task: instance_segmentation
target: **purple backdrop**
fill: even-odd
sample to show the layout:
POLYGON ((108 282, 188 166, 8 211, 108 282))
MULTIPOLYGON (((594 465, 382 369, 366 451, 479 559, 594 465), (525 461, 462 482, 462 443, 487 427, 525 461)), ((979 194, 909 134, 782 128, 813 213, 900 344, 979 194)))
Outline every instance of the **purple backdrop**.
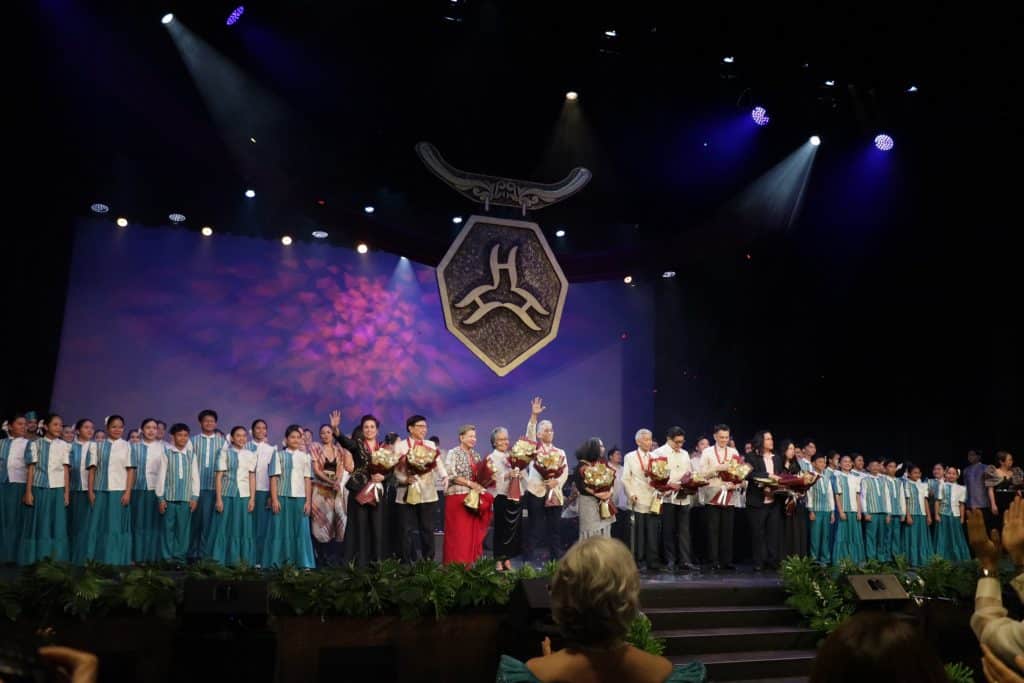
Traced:
POLYGON ((106 221, 85 221, 77 232, 52 405, 66 420, 120 413, 135 427, 144 416, 194 425, 197 411, 208 406, 219 411, 221 428, 267 418, 273 439, 279 439, 287 423, 297 422, 315 429, 334 407, 343 410, 343 427, 349 431, 363 412, 378 414, 385 430, 403 433, 405 416, 422 412, 446 447, 456 443, 459 424, 476 423, 483 451, 490 428, 499 424, 511 428, 514 437, 523 431, 532 395, 543 395, 556 429, 556 442, 571 451, 586 437, 599 434, 608 444, 620 442, 653 416, 652 302, 648 291, 614 282, 571 284, 558 338, 509 375, 499 379, 445 329, 434 270, 384 252, 364 255, 323 243, 297 243, 290 247, 263 239, 221 235, 206 239, 191 231, 135 227, 119 231, 106 221))

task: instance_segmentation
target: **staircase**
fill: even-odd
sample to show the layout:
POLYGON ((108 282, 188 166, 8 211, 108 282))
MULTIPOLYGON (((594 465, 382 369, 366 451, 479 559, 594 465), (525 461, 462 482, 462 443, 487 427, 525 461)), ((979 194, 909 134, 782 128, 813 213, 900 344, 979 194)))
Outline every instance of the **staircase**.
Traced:
POLYGON ((801 626, 799 614, 784 605, 785 594, 776 578, 745 574, 723 576, 655 578, 642 584, 641 603, 644 612, 651 620, 656 636, 666 641, 665 656, 677 664, 698 660, 707 667, 709 681, 759 681, 763 683, 807 680, 821 634, 801 626))

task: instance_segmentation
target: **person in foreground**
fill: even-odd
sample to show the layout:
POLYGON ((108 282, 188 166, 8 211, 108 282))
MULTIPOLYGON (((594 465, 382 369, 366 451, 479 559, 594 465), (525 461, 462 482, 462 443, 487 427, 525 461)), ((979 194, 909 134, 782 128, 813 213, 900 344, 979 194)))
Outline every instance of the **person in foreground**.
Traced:
POLYGON ((553 616, 568 646, 564 649, 551 653, 549 638, 542 645, 543 656, 523 662, 502 655, 497 676, 497 683, 691 683, 705 680, 705 667, 698 662, 675 666, 666 658, 649 654, 625 643, 628 628, 639 612, 639 574, 630 552, 620 541, 600 535, 578 541, 560 561, 553 577, 550 589, 553 616))
POLYGON ((866 680, 875 683, 949 683, 941 659, 913 622, 892 614, 880 612, 861 612, 845 620, 824 642, 819 649, 809 679, 809 683, 859 683, 866 680))

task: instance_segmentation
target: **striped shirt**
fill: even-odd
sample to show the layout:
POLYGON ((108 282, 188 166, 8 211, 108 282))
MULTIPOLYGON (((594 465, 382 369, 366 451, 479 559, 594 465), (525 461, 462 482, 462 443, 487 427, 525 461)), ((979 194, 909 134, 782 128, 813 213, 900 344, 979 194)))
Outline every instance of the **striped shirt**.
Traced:
POLYGON ((201 490, 214 490, 215 486, 214 477, 217 457, 220 452, 227 444, 225 438, 216 434, 209 436, 202 434, 198 434, 190 437, 190 444, 196 456, 200 472, 200 482, 201 490))
POLYGON ((185 451, 179 451, 174 446, 165 447, 163 455, 158 458, 159 466, 157 470, 157 478, 155 490, 158 502, 188 502, 198 500, 200 489, 198 461, 193 452, 187 446, 185 451))
POLYGON ((0 484, 10 483, 25 484, 27 476, 27 468, 24 457, 26 448, 29 442, 23 437, 0 439, 0 484))
POLYGON ((906 482, 906 494, 908 511, 909 515, 926 516, 927 500, 929 496, 929 487, 927 483, 919 480, 915 481, 907 479, 906 482))
POLYGON ((832 488, 831 477, 825 473, 821 473, 821 475, 809 489, 807 493, 806 504, 807 509, 814 512, 831 512, 835 510, 835 501, 832 488))
POLYGON ((131 456, 133 465, 137 468, 137 475, 134 490, 156 490, 157 480, 158 460, 167 445, 162 442, 154 440, 148 444, 144 441, 131 445, 131 456))
POLYGON ((221 497, 233 497, 246 498, 250 497, 249 475, 255 472, 257 455, 247 448, 240 449, 230 446, 219 453, 216 472, 226 472, 221 481, 221 497))
POLYGON ((843 512, 852 513, 858 512, 854 500, 859 494, 862 481, 862 477, 855 474, 851 471, 850 473, 845 473, 841 471, 836 471, 833 480, 833 485, 834 493, 842 496, 841 503, 843 512))
POLYGON ((305 479, 312 479, 311 459, 309 454, 303 451, 293 451, 289 449, 279 449, 273 454, 268 469, 269 477, 279 477, 277 496, 282 497, 305 498, 305 479))
POLYGON ((886 490, 889 501, 889 508, 890 514, 896 515, 902 518, 906 516, 906 479, 887 476, 885 478, 886 490))
POLYGON ((96 457, 96 444, 92 442, 82 442, 77 440, 72 442, 69 456, 71 472, 71 491, 88 491, 88 469, 95 464, 96 457))
POLYGON ((275 447, 267 441, 257 442, 251 441, 247 444, 246 448, 256 453, 257 459, 255 472, 256 474, 256 491, 270 492, 268 469, 271 459, 275 451, 275 447))
POLYGON ((63 488, 65 484, 65 472, 64 467, 70 464, 69 458, 70 444, 61 439, 51 440, 47 436, 33 441, 25 451, 25 459, 26 465, 35 465, 32 486, 42 488, 63 488))
POLYGON ((967 490, 965 486, 957 484, 947 483, 943 483, 939 490, 940 510, 940 514, 945 516, 960 517, 960 504, 966 502, 967 490))
POLYGON ((861 497, 862 511, 869 514, 885 514, 889 513, 890 509, 888 498, 886 494, 886 485, 881 476, 868 474, 861 477, 861 497))
POLYGON ((122 438, 112 442, 108 439, 97 446, 95 464, 97 468, 94 480, 94 491, 125 491, 127 484, 127 471, 135 466, 132 463, 130 444, 122 438))
POLYGON ((927 481, 928 492, 928 496, 934 500, 939 497, 939 491, 940 487, 944 482, 938 479, 930 478, 927 481))

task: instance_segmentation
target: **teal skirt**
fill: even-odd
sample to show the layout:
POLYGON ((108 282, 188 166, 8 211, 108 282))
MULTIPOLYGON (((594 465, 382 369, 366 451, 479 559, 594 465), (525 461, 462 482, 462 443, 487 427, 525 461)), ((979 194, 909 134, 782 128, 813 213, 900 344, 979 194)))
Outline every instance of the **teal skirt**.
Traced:
POLYGON ((161 555, 161 545, 162 521, 158 508, 155 492, 151 490, 134 490, 132 496, 131 503, 132 525, 132 558, 135 563, 146 563, 159 561, 161 555))
POLYGON ((18 565, 29 565, 48 557, 66 563, 69 559, 69 543, 67 523, 67 510, 64 504, 64 488, 45 488, 33 486, 34 503, 32 507, 26 507, 22 516, 21 538, 17 555, 18 565))
POLYGON ((87 558, 101 563, 119 566, 130 565, 132 560, 132 523, 131 506, 122 506, 121 501, 124 491, 96 491, 96 499, 90 516, 87 542, 90 546, 88 550, 87 558))
POLYGON ((231 497, 223 497, 223 512, 217 513, 215 509, 207 539, 207 544, 204 550, 204 556, 227 566, 236 566, 243 563, 251 565, 255 564, 253 555, 254 539, 254 514, 248 511, 249 498, 231 497))
POLYGON ((970 559, 970 555, 960 518, 949 515, 939 515, 939 523, 935 525, 935 553, 950 561, 965 561, 970 559))
POLYGON ((267 507, 269 503, 269 491, 256 491, 255 496, 255 507, 253 512, 254 522, 254 534, 253 557, 254 564, 260 565, 262 560, 262 550, 265 544, 266 535, 272 513, 267 507))
POLYGON ((201 490, 197 508, 191 517, 191 533, 189 551, 188 555, 190 560, 200 559, 204 554, 207 542, 207 538, 215 512, 216 494, 214 490, 201 490))
POLYGON ((844 559, 852 561, 857 564, 865 562, 865 548, 861 522, 857 517, 855 512, 847 512, 845 520, 840 519, 837 511, 836 516, 835 536, 832 557, 833 563, 837 564, 844 559))
POLYGON ((912 525, 904 525, 904 547, 909 565, 917 567, 924 566, 930 561, 934 554, 934 550, 930 530, 924 515, 911 515, 912 525))
POLYGON ((26 487, 24 483, 9 483, 0 483, 0 564, 16 563, 23 516, 25 508, 22 500, 26 487))
POLYGON ((89 522, 91 515, 92 508, 90 504, 87 491, 71 491, 70 496, 70 504, 68 510, 70 546, 70 561, 77 565, 83 565, 88 554, 89 522))
POLYGON ((289 564, 302 568, 311 568, 315 566, 309 517, 303 513, 305 498, 280 497, 281 511, 277 514, 271 514, 264 545, 261 554, 261 566, 267 568, 289 564))

